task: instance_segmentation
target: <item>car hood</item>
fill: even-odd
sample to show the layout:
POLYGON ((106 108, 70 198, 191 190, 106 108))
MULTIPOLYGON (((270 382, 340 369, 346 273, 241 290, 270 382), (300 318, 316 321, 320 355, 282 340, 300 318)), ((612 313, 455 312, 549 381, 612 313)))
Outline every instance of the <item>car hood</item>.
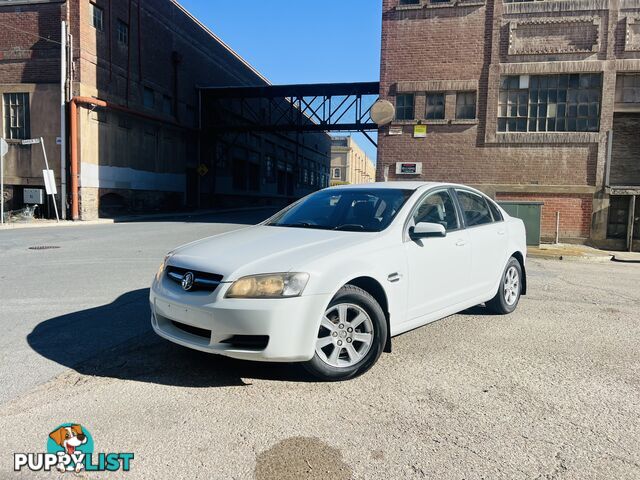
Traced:
POLYGON ((169 261, 169 265, 223 275, 225 281, 233 281, 245 275, 264 273, 286 272, 295 267, 300 268, 306 263, 356 245, 362 246, 379 234, 364 232, 347 232, 313 229, 281 227, 258 225, 210 237, 179 247, 169 261))

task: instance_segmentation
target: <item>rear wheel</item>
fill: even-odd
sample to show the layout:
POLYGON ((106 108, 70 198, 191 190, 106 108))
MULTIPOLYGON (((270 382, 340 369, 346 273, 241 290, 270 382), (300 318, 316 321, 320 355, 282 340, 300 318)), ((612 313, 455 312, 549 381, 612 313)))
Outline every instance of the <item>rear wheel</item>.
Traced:
POLYGON ((331 381, 348 379, 361 374, 368 370, 379 358, 384 348, 388 332, 385 317, 381 307, 369 293, 353 285, 346 285, 340 289, 328 306, 322 318, 318 332, 314 357, 303 365, 307 370, 318 378, 331 381))
POLYGON ((516 308, 521 295, 522 285, 522 269, 517 259, 511 257, 508 262, 503 274, 498 291, 493 299, 486 303, 486 306, 495 313, 500 314, 507 314, 513 312, 516 308))

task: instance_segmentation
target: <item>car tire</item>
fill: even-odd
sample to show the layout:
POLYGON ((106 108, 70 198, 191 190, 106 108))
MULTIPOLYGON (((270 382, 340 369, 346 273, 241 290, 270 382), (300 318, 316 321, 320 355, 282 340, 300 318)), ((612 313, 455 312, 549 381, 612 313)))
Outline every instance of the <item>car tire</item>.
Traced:
POLYGON ((502 275, 498 291, 494 297, 486 303, 488 309, 497 314, 508 314, 513 312, 517 307, 522 291, 522 268, 517 258, 511 257, 507 263, 502 275))
POLYGON ((316 337, 316 350, 312 359, 302 365, 308 372, 319 379, 326 381, 336 381, 349 379, 362 374, 371 368, 379 358, 386 344, 388 332, 386 317, 379 303, 367 291, 352 285, 346 285, 339 290, 327 307, 316 337), (333 350, 338 350, 337 358, 333 350), (365 342, 370 338, 370 343, 365 342))

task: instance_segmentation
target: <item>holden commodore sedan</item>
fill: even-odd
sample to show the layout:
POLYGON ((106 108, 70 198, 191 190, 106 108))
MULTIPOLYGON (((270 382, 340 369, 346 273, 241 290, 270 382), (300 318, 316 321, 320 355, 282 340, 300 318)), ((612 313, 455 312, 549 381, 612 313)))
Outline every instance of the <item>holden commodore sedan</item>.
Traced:
POLYGON ((241 359, 277 362, 302 362, 313 375, 326 380, 347 379, 365 372, 377 361, 383 351, 390 351, 392 337, 482 303, 496 315, 513 312, 526 289, 525 259, 526 255, 525 230, 522 220, 513 218, 483 193, 466 186, 440 183, 391 182, 327 188, 305 197, 260 224, 206 238, 175 249, 166 256, 155 277, 150 293, 153 329, 164 338, 190 348, 241 359))

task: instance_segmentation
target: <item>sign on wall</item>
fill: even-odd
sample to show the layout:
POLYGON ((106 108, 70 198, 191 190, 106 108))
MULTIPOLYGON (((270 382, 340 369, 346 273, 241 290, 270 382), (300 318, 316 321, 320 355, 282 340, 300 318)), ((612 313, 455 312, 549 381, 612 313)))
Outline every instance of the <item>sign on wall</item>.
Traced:
POLYGON ((420 175, 422 172, 422 163, 412 162, 396 162, 396 175, 420 175))
POLYGON ((414 138, 425 138, 427 135, 427 125, 418 124, 414 126, 414 138))

